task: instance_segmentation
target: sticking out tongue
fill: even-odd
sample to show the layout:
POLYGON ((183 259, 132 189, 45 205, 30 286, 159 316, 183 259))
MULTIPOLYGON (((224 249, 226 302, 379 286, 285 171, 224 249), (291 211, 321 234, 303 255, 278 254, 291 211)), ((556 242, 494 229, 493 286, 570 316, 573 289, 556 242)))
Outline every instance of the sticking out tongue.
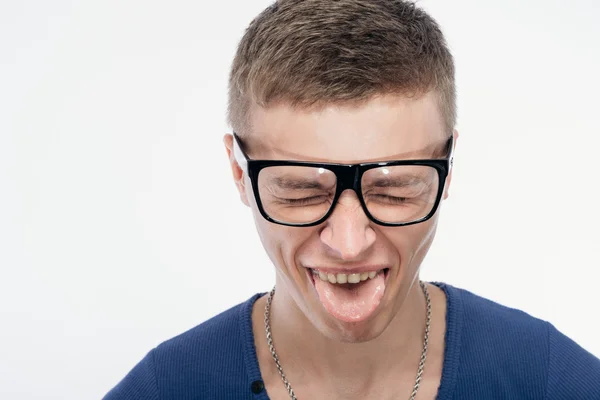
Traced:
POLYGON ((334 284, 322 280, 318 277, 314 277, 315 287, 320 300, 324 307, 331 315, 340 320, 346 322, 360 322, 367 319, 375 310, 381 301, 385 288, 384 272, 379 272, 375 278, 367 280, 357 284, 334 284))

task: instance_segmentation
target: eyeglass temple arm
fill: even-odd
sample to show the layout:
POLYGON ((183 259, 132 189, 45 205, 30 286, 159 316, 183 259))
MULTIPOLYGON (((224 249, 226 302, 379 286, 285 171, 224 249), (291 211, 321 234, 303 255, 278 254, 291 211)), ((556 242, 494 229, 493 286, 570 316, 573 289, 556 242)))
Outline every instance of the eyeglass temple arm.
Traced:
POLYGON ((241 145, 239 141, 238 137, 234 132, 233 134, 233 150, 234 158, 242 170, 246 173, 248 168, 247 157, 241 148, 241 145))
POLYGON ((449 169, 448 173, 449 173, 453 166, 454 154, 454 134, 453 132, 448 141, 450 147, 448 151, 449 169))

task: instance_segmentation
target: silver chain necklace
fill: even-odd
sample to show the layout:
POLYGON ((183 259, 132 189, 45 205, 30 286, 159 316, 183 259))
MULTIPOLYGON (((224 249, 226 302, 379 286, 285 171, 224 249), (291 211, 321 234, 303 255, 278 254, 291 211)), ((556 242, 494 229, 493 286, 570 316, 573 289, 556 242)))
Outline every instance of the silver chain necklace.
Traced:
MULTIPOLYGON (((292 400, 298 400, 289 382, 286 377, 274 347, 272 337, 270 323, 270 312, 272 300, 275 292, 275 288, 274 286, 268 295, 266 302, 264 314, 264 318, 266 337, 270 352, 289 395, 292 400)), ((414 387, 409 400, 414 400, 420 386, 422 376, 428 348, 431 317, 431 302, 428 290, 424 282, 420 281, 420 286, 424 293, 426 301, 426 323, 423 344, 423 348, 417 373, 414 387)))

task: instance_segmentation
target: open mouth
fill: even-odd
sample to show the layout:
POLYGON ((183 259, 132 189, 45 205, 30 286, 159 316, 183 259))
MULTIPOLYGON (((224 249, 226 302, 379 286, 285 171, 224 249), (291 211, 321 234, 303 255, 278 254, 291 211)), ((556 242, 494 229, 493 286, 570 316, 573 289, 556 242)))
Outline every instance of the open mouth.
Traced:
POLYGON ((379 305, 383 296, 389 274, 389 268, 369 269, 343 272, 314 268, 309 268, 308 273, 323 306, 334 318, 344 322, 360 322, 369 318, 375 311, 379 305))

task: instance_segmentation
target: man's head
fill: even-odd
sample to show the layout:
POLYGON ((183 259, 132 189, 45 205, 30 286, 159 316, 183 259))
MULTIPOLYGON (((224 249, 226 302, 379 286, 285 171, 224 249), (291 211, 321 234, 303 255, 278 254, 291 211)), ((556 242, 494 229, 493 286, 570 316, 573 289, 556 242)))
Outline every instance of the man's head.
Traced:
POLYGON ((430 16, 410 2, 401 0, 282 0, 274 3, 252 21, 240 43, 231 70, 229 96, 229 120, 236 133, 247 134, 251 129, 249 118, 252 106, 269 107, 280 102, 299 108, 319 107, 326 104, 361 103, 377 95, 394 94, 416 97, 430 91, 434 92, 447 133, 454 128, 456 117, 454 63, 438 25, 430 16))
MULTIPOLYGON (((251 159, 300 161, 349 164, 380 161, 442 158, 446 155, 448 139, 453 133, 456 116, 453 61, 442 34, 434 20, 411 3, 391 0, 283 0, 269 7, 253 21, 241 41, 231 70, 229 104, 230 123, 239 136, 244 150, 251 159)), ((261 241, 277 270, 278 292, 296 306, 316 328, 329 337, 347 341, 364 341, 379 336, 398 312, 418 276, 418 269, 434 237, 437 221, 437 213, 422 222, 404 226, 384 226, 369 215, 379 206, 385 218, 398 222, 410 219, 409 207, 422 211, 447 194, 450 178, 427 165, 377 169, 375 174, 358 176, 354 187, 341 192, 328 218, 316 225, 297 227, 268 222, 259 211, 257 199, 271 204, 270 214, 304 222, 335 198, 336 178, 327 168, 269 174, 271 170, 262 170, 253 187, 240 151, 236 151, 232 135, 225 138, 235 180, 243 202, 252 207, 261 241), (323 276, 342 274, 342 282, 351 275, 364 275, 366 271, 376 272, 376 277, 356 284, 327 283, 323 276), (319 175, 319 183, 310 183, 306 171, 319 175), (368 186, 369 175, 372 182, 385 182, 368 186)))

